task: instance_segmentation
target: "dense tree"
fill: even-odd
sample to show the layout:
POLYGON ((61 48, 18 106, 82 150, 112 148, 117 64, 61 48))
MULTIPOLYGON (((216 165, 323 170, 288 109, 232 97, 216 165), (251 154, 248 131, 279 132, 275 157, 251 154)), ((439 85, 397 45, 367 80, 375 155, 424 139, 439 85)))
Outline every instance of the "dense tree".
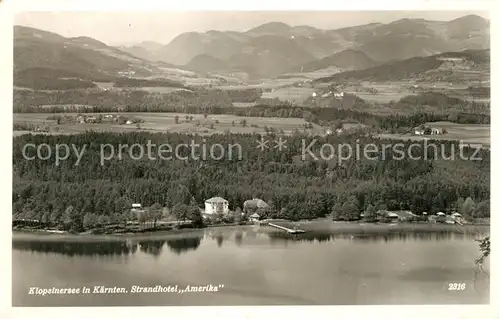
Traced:
POLYGON ((158 203, 154 203, 149 209, 150 217, 153 221, 153 227, 156 228, 156 224, 158 220, 162 219, 163 215, 163 213, 162 206, 158 203))
POLYGON ((377 217, 376 212, 377 212, 374 206, 370 204, 369 204, 366 209, 364 213, 364 219, 369 222, 371 222, 376 221, 377 217))
POLYGON ((476 205, 474 201, 471 197, 467 197, 467 198, 463 204, 461 211, 461 214, 466 217, 473 217, 473 212, 475 211, 476 205))
MULTIPOLYGON (((431 151, 427 160, 396 159, 391 157, 391 152, 386 152, 384 160, 350 158, 342 161, 321 159, 318 152, 325 143, 333 145, 390 145, 393 141, 376 139, 360 134, 350 134, 317 138, 297 135, 287 138, 287 148, 280 151, 272 148, 263 153, 254 147, 259 136, 248 134, 230 134, 207 136, 192 136, 170 133, 134 132, 124 134, 91 132, 75 135, 24 135, 13 138, 13 219, 29 218, 43 219, 55 226, 63 223, 69 215, 87 228, 119 221, 136 220, 145 226, 148 221, 154 223, 155 218, 147 215, 132 216, 129 212, 132 202, 140 202, 145 207, 166 206, 155 220, 168 216, 177 220, 195 219, 191 210, 193 198, 196 203, 203 203, 208 197, 221 196, 229 201, 231 211, 241 207, 246 199, 261 198, 272 207, 265 217, 299 219, 321 217, 331 213, 334 219, 345 220, 357 219, 362 210, 366 211, 370 204, 377 209, 410 209, 417 213, 425 212, 452 211, 461 198, 470 198, 458 211, 462 211, 464 206, 469 217, 488 217, 490 190, 490 152, 486 149, 480 151, 481 161, 433 159, 431 151), (212 144, 227 145, 237 143, 242 147, 241 159, 225 157, 217 160, 208 157, 203 161, 190 159, 191 150, 185 148, 180 155, 188 156, 187 160, 163 160, 159 157, 151 159, 135 160, 125 153, 121 160, 112 159, 101 162, 101 144, 113 145, 117 151, 119 145, 145 144, 149 141, 159 146, 167 141, 173 148, 178 143, 189 144, 191 139, 201 144, 205 138, 208 150, 212 144), (51 145, 54 151, 56 144, 69 144, 81 149, 83 145, 87 145, 84 155, 76 166, 78 159, 74 153, 57 165, 53 156, 45 160, 28 160, 23 157, 22 150, 27 143, 51 145), (302 142, 307 144, 317 141, 309 150, 319 158, 301 157, 302 142), (66 213, 68 206, 73 206, 72 214, 66 213), (475 209, 471 202, 479 203, 475 209)), ((440 147, 450 148, 458 146, 455 142, 436 141, 440 147)), ((36 156, 36 150, 28 148, 26 156, 36 156)), ((465 155, 470 156, 475 150, 464 148, 465 155)), ((414 142, 402 141, 405 150, 414 142)), ((415 156, 422 155, 422 149, 415 148, 415 156)))

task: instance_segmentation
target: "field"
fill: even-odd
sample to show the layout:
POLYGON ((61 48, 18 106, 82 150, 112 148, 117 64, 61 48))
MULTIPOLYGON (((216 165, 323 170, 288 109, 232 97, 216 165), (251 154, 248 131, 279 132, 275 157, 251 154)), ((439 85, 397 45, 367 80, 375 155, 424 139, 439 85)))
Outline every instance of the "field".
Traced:
MULTIPOLYGON (((128 125, 110 124, 95 124, 91 123, 77 124, 62 124, 58 125, 55 120, 48 120, 46 119, 54 114, 48 113, 15 113, 13 116, 13 123, 20 123, 40 125, 47 125, 52 134, 64 134, 81 133, 89 130, 100 131, 125 132, 141 131, 158 132, 170 132, 196 134, 206 134, 223 133, 227 131, 235 133, 265 133, 265 127, 281 130, 286 134, 291 134, 295 129, 304 130, 305 120, 297 118, 276 118, 268 117, 264 118, 256 117, 244 117, 229 115, 210 115, 205 119, 204 115, 196 114, 168 113, 130 113, 122 114, 130 118, 138 118, 144 121, 138 128, 135 124, 128 125), (176 115, 179 119, 176 125, 176 115), (186 119, 187 116, 193 119, 186 119), (242 124, 246 121, 246 125, 242 124)), ((314 131, 318 134, 322 133, 321 128, 315 126, 314 131)), ((16 135, 29 132, 22 132, 18 131, 13 133, 16 135)), ((64 113, 67 115, 72 115, 76 116, 76 114, 64 113)))
POLYGON ((262 94, 262 98, 278 98, 283 101, 289 101, 299 103, 310 97, 315 92, 315 88, 305 87, 285 87, 283 88, 279 88, 275 89, 271 92, 266 92, 262 94))
POLYGON ((481 144, 485 147, 489 147, 491 143, 490 136, 490 125, 486 124, 460 124, 449 122, 436 122, 432 123, 426 123, 425 126, 439 127, 444 129, 448 132, 442 135, 422 136, 417 136, 409 134, 379 134, 378 137, 403 140, 422 140, 426 139, 435 140, 446 140, 461 141, 466 144, 481 144))
POLYGON ((353 94, 369 102, 378 103, 387 103, 391 101, 397 101, 406 96, 411 95, 415 95, 424 92, 433 92, 440 93, 466 100, 482 103, 489 102, 489 99, 483 98, 473 98, 468 94, 467 89, 470 85, 477 85, 476 81, 467 84, 461 83, 442 82, 436 81, 431 82, 425 81, 415 81, 409 80, 407 81, 377 82, 362 81, 351 83, 343 87, 344 92, 353 94))

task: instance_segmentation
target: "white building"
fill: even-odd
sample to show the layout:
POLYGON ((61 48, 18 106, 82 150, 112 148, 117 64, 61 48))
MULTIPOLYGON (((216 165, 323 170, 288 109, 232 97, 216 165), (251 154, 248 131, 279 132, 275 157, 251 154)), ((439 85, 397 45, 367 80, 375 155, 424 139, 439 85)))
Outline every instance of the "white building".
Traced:
POLYGON ((443 129, 441 128, 431 128, 431 135, 439 135, 443 134, 443 129))
POLYGON ((344 92, 340 92, 338 93, 334 93, 334 97, 338 99, 341 98, 345 97, 344 96, 344 92))
POLYGON ((414 134, 417 135, 425 135, 425 128, 421 127, 417 128, 414 129, 414 134))
POLYGON ((205 202, 205 214, 209 215, 218 214, 229 214, 228 201, 220 197, 212 197, 214 198, 207 199, 205 202))
POLYGON ((142 212, 145 210, 142 207, 142 205, 138 203, 133 203, 131 208, 131 212, 133 213, 137 213, 142 212))

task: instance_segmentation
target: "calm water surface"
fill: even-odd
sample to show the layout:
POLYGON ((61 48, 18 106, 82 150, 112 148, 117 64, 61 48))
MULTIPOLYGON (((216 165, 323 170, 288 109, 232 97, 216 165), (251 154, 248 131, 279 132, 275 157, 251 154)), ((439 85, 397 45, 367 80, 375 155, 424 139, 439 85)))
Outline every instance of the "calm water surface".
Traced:
POLYGON ((68 238, 47 235, 13 234, 13 306, 97 306, 188 305, 288 305, 293 304, 316 305, 403 304, 476 304, 489 302, 489 277, 478 271, 473 261, 479 256, 478 243, 473 240, 489 232, 489 227, 476 228, 472 231, 407 232, 403 233, 385 231, 376 233, 338 234, 312 232, 294 237, 249 226, 241 228, 219 228, 184 234, 126 239, 68 238), (29 287, 52 288, 71 288, 99 286, 122 287, 129 291, 132 286, 178 285, 180 290, 188 285, 225 285, 218 292, 190 293, 172 293, 49 295, 28 295, 29 287), (466 287, 463 291, 448 291, 448 283, 465 283, 466 287))

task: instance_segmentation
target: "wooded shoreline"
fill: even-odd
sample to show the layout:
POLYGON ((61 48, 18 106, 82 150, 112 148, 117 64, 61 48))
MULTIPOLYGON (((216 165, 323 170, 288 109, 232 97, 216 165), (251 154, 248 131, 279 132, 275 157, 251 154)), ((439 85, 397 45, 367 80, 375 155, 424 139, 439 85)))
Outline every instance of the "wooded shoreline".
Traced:
MULTIPOLYGON (((295 225, 300 225, 301 229, 312 232, 336 232, 349 233, 391 231, 406 232, 423 231, 425 232, 454 231, 458 233, 477 229, 486 230, 487 227, 489 232, 490 224, 483 221, 475 223, 473 222, 463 226, 437 223, 376 223, 354 222, 341 222, 324 219, 319 220, 292 222, 286 221, 295 225)), ((118 232, 96 233, 89 231, 78 233, 73 233, 65 231, 57 231, 48 229, 20 228, 13 229, 13 236, 25 235, 30 234, 38 236, 85 238, 114 237, 113 238, 152 236, 173 235, 179 234, 182 235, 204 231, 208 229, 229 228, 242 229, 244 228, 257 227, 251 223, 236 224, 236 223, 224 224, 210 225, 199 228, 190 227, 182 228, 173 228, 167 229, 163 228, 149 229, 140 232, 124 231, 118 232)), ((272 232, 277 230, 268 229, 272 232)))

